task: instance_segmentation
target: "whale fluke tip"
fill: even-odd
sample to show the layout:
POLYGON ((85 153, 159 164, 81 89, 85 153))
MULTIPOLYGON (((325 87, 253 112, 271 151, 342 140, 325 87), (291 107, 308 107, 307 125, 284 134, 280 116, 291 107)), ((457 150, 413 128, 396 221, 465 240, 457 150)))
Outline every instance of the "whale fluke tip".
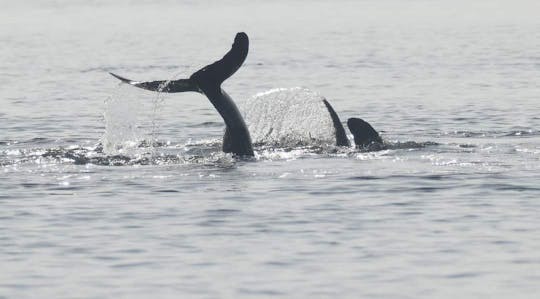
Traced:
POLYGON ((238 32, 235 37, 235 41, 237 39, 248 39, 248 37, 246 33, 244 32, 238 32))
POLYGON ((133 81, 128 79, 115 74, 111 72, 109 72, 110 75, 118 79, 124 83, 131 84, 137 83, 133 81))

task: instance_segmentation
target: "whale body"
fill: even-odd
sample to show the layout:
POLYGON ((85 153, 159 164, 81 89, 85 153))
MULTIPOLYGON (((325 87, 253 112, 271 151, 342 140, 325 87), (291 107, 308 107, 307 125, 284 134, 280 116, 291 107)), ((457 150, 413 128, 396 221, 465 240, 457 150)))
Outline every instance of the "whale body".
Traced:
MULTIPOLYGON (((231 49, 225 54, 223 58, 198 70, 187 79, 140 82, 128 79, 113 73, 109 73, 123 82, 146 90, 169 93, 190 92, 195 92, 203 94, 207 97, 224 120, 226 126, 224 135, 222 148, 223 152, 230 153, 239 156, 254 156, 252 141, 248 128, 236 104, 226 92, 222 89, 221 84, 238 70, 246 59, 249 49, 249 39, 246 33, 240 32, 236 36, 231 49)), ((363 147, 375 142, 383 141, 370 124, 358 118, 350 118, 347 123, 357 147, 363 147)), ((350 146, 345 130, 337 114, 328 101, 324 98, 323 102, 327 109, 332 120, 335 132, 335 145, 340 146, 350 146)))

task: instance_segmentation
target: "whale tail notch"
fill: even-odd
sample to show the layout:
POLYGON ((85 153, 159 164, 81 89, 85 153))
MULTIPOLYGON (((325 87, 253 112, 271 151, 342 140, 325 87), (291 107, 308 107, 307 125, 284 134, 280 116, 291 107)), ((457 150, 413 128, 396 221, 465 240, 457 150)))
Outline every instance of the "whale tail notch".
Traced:
POLYGON ((238 70, 245 60, 247 56, 249 48, 249 40, 247 34, 241 32, 236 34, 231 50, 225 54, 223 58, 213 63, 202 68, 191 75, 189 79, 151 81, 145 82, 140 82, 131 80, 110 72, 111 75, 123 82, 134 86, 140 88, 152 91, 171 93, 186 92, 194 92, 205 93, 205 90, 210 89, 219 88, 224 80, 230 77, 238 70))
POLYGON ((353 134, 356 147, 367 147, 374 143, 379 144, 383 143, 382 139, 376 130, 367 122, 359 118, 348 118, 347 125, 352 134, 353 134))

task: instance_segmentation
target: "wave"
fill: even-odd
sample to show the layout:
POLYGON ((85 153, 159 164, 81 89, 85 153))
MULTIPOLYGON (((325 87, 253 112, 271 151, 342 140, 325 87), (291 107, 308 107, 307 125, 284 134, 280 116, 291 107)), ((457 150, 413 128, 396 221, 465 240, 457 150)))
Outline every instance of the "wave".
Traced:
POLYGON ((540 136, 540 130, 528 129, 516 129, 518 130, 500 131, 462 131, 458 130, 454 131, 446 132, 441 135, 448 136, 470 138, 489 138, 512 137, 529 137, 540 136))
MULTIPOLYGON (((45 148, 41 147, 23 148, 8 148, 0 151, 0 166, 31 164, 64 164, 83 165, 90 164, 102 166, 162 165, 191 164, 222 166, 228 167, 238 161, 254 161, 299 158, 317 155, 329 157, 336 157, 353 156, 359 153, 373 152, 387 150, 419 149, 438 144, 433 142, 416 142, 412 141, 402 142, 386 142, 382 145, 376 145, 359 149, 352 147, 339 147, 331 144, 295 143, 280 144, 276 143, 260 143, 255 145, 256 158, 240 158, 221 152, 221 141, 215 139, 195 141, 191 141, 184 144, 173 144, 169 142, 152 142, 146 141, 138 142, 132 149, 112 154, 105 152, 103 144, 99 143, 93 146, 70 145, 45 148)), ((38 145, 43 140, 34 140, 34 145, 38 145)))

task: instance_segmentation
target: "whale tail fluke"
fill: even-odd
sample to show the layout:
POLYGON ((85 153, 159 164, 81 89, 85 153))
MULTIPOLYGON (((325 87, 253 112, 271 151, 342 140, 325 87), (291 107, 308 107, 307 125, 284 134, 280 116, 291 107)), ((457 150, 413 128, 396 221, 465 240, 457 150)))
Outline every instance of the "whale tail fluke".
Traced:
POLYGON ((247 57, 249 49, 249 40, 247 34, 243 32, 240 32, 236 34, 234 42, 230 50, 225 54, 223 58, 211 64, 204 67, 191 75, 190 80, 196 83, 204 92, 206 88, 220 87, 220 86, 225 80, 233 75, 241 66, 247 57))
POLYGON ((349 118, 347 122, 349 129, 353 135, 355 143, 357 147, 367 147, 374 143, 382 144, 383 143, 382 139, 376 130, 367 122, 359 118, 349 118))
POLYGON ((190 91, 193 92, 200 92, 199 88, 189 79, 172 80, 168 81, 165 80, 155 81, 140 82, 131 80, 120 76, 109 71, 109 74, 118 79, 124 83, 132 85, 136 87, 152 91, 161 92, 171 93, 186 92, 190 91))
POLYGON ((223 58, 211 64, 206 66, 192 74, 189 79, 183 79, 166 81, 166 80, 142 82, 134 81, 123 77, 113 73, 110 74, 124 83, 129 84, 144 89, 152 91, 171 93, 186 92, 204 92, 209 89, 213 90, 220 87, 221 83, 234 74, 238 70, 245 60, 247 56, 249 48, 249 41, 248 37, 245 33, 241 32, 236 35, 235 40, 230 51, 225 54, 223 58))

